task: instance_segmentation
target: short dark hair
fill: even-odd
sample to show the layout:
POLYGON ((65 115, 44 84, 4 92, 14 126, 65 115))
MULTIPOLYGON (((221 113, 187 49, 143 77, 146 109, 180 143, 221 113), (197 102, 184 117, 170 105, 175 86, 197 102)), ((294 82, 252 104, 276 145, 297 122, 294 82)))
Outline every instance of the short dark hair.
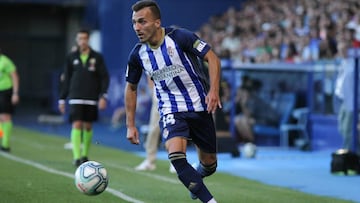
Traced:
POLYGON ((88 35, 89 37, 90 35, 90 30, 86 28, 81 28, 76 32, 79 33, 84 33, 88 35))
POLYGON ((151 11, 156 19, 161 19, 161 14, 159 6, 154 0, 141 0, 132 5, 132 10, 136 12, 144 8, 149 7, 151 11))

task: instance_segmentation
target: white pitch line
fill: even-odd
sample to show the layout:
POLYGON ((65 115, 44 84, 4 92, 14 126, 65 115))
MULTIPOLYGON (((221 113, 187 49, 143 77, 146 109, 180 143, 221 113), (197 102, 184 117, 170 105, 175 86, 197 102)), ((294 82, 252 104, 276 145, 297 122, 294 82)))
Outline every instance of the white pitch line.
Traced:
POLYGON ((135 173, 139 175, 141 175, 154 179, 162 181, 173 184, 181 184, 181 182, 176 178, 177 179, 167 177, 165 176, 149 173, 146 172, 136 171, 132 168, 127 167, 115 164, 110 163, 106 163, 106 165, 111 166, 111 167, 120 169, 124 170, 128 172, 135 173))
MULTIPOLYGON (((0 155, 11 160, 25 164, 26 164, 52 174, 60 175, 74 179, 74 174, 69 173, 54 169, 35 162, 12 155, 8 153, 2 152, 0 152, 0 155)), ((113 195, 127 201, 134 203, 144 203, 144 202, 131 197, 121 192, 116 190, 109 187, 105 190, 113 195)))

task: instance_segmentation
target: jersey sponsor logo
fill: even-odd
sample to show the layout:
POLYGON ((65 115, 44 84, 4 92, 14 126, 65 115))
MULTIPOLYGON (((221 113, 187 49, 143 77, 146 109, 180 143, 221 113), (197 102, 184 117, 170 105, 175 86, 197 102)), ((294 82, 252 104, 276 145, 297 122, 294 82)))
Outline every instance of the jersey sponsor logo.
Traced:
POLYGON ((169 46, 167 48, 167 52, 170 57, 173 57, 174 55, 174 51, 173 47, 169 46))
POLYGON ((165 129, 164 127, 162 135, 165 140, 168 136, 169 134, 169 132, 166 127, 165 129))
POLYGON ((206 45, 206 43, 205 42, 198 39, 198 40, 195 41, 193 45, 193 49, 194 47, 197 51, 202 52, 206 45))
POLYGON ((180 66, 175 65, 171 65, 155 71, 151 73, 151 77, 152 77, 154 81, 161 81, 166 79, 170 79, 175 77, 179 75, 180 75, 181 72, 184 71, 184 68, 180 66))

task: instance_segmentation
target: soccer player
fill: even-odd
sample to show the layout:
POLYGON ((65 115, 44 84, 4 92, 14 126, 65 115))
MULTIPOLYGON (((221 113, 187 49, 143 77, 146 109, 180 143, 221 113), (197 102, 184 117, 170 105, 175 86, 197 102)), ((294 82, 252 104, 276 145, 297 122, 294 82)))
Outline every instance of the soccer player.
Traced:
POLYGON ((133 28, 140 41, 133 49, 129 56, 126 74, 125 101, 126 111, 127 139, 134 144, 139 144, 139 134, 135 124, 135 118, 137 86, 143 70, 149 75, 154 82, 160 116, 161 133, 168 153, 168 158, 175 168, 179 179, 190 192, 192 199, 198 198, 203 202, 208 202, 212 203, 216 201, 204 183, 203 178, 214 173, 217 167, 217 147, 215 129, 212 115, 221 104, 219 96, 220 72, 220 61, 208 44, 197 37, 194 33, 182 28, 162 27, 160 10, 158 5, 155 1, 143 0, 135 3, 132 7, 132 18, 133 28), (191 139, 197 148, 200 161, 196 170, 188 163, 186 155, 187 142, 191 139), (205 75, 201 61, 207 61, 209 76, 205 75))
POLYGON ((10 152, 10 137, 13 129, 12 116, 14 112, 16 103, 17 105, 19 101, 18 91, 19 93, 19 77, 17 73, 16 67, 10 58, 3 54, 0 49, 0 126, 2 133, 2 140, 0 150, 6 152, 10 152))
POLYGON ((107 104, 107 92, 109 84, 109 77, 105 62, 102 55, 92 49, 89 45, 89 30, 82 29, 77 32, 76 41, 78 48, 76 51, 71 52, 68 56, 64 72, 64 82, 60 92, 59 111, 64 114, 65 112, 65 100, 68 99, 69 107, 69 119, 72 123, 71 138, 74 165, 78 166, 82 163, 88 161, 88 156, 93 136, 92 123, 98 120, 98 109, 102 110, 106 108, 107 104))

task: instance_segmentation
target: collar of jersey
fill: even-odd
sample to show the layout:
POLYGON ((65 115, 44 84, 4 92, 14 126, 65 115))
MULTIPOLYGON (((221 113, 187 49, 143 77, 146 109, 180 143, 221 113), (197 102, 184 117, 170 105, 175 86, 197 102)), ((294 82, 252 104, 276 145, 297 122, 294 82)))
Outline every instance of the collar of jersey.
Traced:
POLYGON ((162 37, 160 41, 156 46, 151 46, 148 42, 147 45, 152 49, 157 49, 159 47, 161 47, 159 46, 163 43, 165 36, 165 29, 163 28, 161 28, 162 32, 162 37))

